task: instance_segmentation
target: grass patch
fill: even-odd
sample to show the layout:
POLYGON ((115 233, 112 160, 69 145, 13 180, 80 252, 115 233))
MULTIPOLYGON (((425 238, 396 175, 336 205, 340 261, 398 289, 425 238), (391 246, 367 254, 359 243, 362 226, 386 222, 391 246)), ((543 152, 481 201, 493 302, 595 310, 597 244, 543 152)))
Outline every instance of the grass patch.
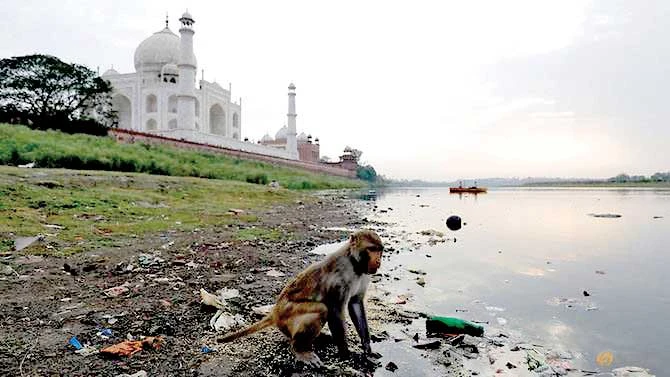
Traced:
MULTIPOLYGON (((165 145, 129 144, 121 144, 109 137, 101 137, 79 134, 73 135, 51 130, 45 131, 32 130, 24 126, 0 124, 0 164, 13 166, 34 162, 41 168, 60 168, 84 170, 97 170, 146 173, 156 175, 183 176, 237 181, 265 185, 273 180, 278 181, 283 187, 302 190, 323 189, 357 188, 365 185, 362 181, 309 172, 304 170, 275 166, 270 164, 237 159, 218 154, 186 150, 165 145)), ((55 182, 44 182, 49 185, 55 182)))
MULTIPOLYGON (((11 248, 9 241, 15 236, 34 236, 38 234, 51 234, 50 240, 55 241, 54 249, 31 250, 40 253, 64 255, 105 246, 119 246, 131 238, 172 229, 187 231, 201 227, 254 222, 258 220, 255 214, 245 213, 236 216, 228 211, 233 208, 247 211, 302 199, 301 193, 240 182, 184 177, 171 177, 132 173, 78 171, 59 169, 24 169, 0 166, 0 251, 11 248)), ((283 236, 275 231, 251 231, 244 229, 242 233, 244 237, 256 237, 268 240, 283 236)))

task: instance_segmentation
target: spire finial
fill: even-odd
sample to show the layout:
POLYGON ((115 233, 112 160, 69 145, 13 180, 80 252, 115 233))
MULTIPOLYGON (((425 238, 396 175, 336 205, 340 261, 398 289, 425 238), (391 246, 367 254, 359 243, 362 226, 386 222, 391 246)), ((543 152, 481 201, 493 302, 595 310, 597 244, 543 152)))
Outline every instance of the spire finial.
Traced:
POLYGON ((166 28, 170 28, 169 27, 168 23, 169 24, 168 12, 166 12, 166 17, 165 22, 166 28))

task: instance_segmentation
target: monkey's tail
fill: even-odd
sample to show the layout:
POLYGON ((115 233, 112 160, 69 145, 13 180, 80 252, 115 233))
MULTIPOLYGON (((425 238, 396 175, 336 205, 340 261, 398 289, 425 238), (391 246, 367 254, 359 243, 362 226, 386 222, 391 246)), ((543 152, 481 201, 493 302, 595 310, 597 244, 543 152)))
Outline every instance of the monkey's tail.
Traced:
POLYGON ((216 340, 220 343, 229 342, 241 337, 254 333, 261 330, 274 324, 274 320, 272 316, 268 315, 259 321, 247 327, 231 333, 224 335, 216 340))

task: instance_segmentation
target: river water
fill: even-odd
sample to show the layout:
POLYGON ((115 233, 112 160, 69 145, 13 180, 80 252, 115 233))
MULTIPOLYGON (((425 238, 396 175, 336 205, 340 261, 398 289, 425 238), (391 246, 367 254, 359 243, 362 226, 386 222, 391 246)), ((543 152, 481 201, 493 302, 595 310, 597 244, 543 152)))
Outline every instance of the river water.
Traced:
POLYGON ((597 369, 596 356, 602 352, 611 352, 614 358, 611 368, 629 365, 642 366, 661 376, 668 369, 665 358, 670 340, 670 190, 589 188, 511 188, 491 189, 487 194, 473 195, 449 194, 447 188, 388 189, 380 192, 375 202, 378 208, 369 218, 391 223, 392 231, 414 236, 421 230, 434 229, 445 233, 449 241, 432 245, 424 242, 393 257, 392 265, 404 269, 420 269, 426 272, 425 287, 407 283, 405 290, 413 296, 413 300, 430 313, 486 321, 506 329, 520 332, 531 341, 577 353, 583 368, 597 369), (461 230, 451 231, 446 228, 445 221, 449 215, 459 215, 466 224, 461 230), (589 214, 618 213, 620 218, 598 218, 589 214))

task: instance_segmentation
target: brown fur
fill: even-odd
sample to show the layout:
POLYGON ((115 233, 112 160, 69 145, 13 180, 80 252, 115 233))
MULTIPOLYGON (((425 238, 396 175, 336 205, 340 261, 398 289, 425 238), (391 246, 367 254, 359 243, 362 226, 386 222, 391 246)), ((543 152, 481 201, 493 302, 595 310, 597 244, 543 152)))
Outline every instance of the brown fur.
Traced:
POLYGON ((320 365, 320 361, 312 351, 312 343, 327 320, 342 355, 348 353, 343 331, 343 313, 352 300, 361 305, 362 315, 349 312, 362 340, 365 350, 369 352, 369 336, 362 303, 368 280, 365 276, 376 273, 380 265, 383 246, 378 234, 368 230, 353 233, 347 243, 323 260, 312 264, 289 282, 281 292, 271 313, 259 321, 247 327, 219 338, 218 342, 228 342, 253 333, 270 326, 275 326, 290 339, 297 358, 311 365, 320 365))

